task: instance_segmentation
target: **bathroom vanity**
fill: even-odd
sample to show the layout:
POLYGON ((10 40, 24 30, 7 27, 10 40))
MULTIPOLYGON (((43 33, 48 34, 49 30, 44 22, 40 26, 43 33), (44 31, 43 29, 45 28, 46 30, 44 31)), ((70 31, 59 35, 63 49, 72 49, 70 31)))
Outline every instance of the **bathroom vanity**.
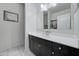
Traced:
POLYGON ((41 15, 37 17, 40 19, 37 19, 35 27, 35 33, 33 30, 29 31, 28 35, 29 39, 29 47, 30 49, 35 55, 40 56, 79 56, 79 25, 78 27, 79 23, 78 24, 79 20, 79 4, 69 3, 58 3, 55 7, 55 9, 52 5, 51 7, 52 4, 49 3, 45 4, 38 4, 39 6, 41 5, 49 7, 47 10, 41 10, 42 8, 40 10, 38 14, 41 15), (39 32, 37 32, 37 30, 42 30, 39 32), (63 35, 63 33, 67 35, 68 36, 63 35), (46 33, 41 33, 41 32, 45 32, 46 33), (37 28, 36 26, 37 24, 37 28), (57 32, 57 36, 56 34, 57 32), (42 31, 43 30, 45 31, 42 31))
MULTIPOLYGON (((48 40, 52 38, 46 39, 45 40, 43 36, 43 38, 32 34, 33 35, 29 34, 29 47, 32 52, 37 56, 79 56, 79 49, 77 47, 73 47, 59 42, 57 42, 53 40, 48 40)), ((54 39, 53 37, 52 39, 54 39)))

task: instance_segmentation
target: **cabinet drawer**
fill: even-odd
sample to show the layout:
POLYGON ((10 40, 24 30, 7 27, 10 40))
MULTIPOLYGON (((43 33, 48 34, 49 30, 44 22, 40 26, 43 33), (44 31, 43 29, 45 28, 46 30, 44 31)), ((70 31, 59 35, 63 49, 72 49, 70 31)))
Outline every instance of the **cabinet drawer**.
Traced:
POLYGON ((58 51, 62 51, 67 50, 67 47, 63 45, 53 42, 52 44, 51 42, 51 49, 58 51))
POLYGON ((51 52, 51 56, 68 56, 69 55, 68 52, 57 51, 55 50, 56 51, 52 50, 51 52))
POLYGON ((54 55, 60 56, 64 55, 65 56, 69 54, 68 49, 69 48, 65 46, 58 43, 53 42, 52 44, 51 42, 51 52, 55 51, 54 52, 54 55))
POLYGON ((63 56, 63 54, 61 53, 56 51, 52 51, 51 54, 51 56, 63 56))

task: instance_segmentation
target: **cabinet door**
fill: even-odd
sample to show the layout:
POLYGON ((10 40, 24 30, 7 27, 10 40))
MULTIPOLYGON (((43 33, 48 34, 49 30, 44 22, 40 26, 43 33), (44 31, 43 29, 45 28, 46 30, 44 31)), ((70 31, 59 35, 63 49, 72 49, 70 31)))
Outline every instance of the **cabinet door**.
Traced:
POLYGON ((33 42, 32 38, 33 40, 32 36, 29 35, 29 47, 32 52, 33 50, 33 44, 34 46, 33 42))
POLYGON ((39 45, 40 55, 43 56, 50 56, 51 54, 50 46, 50 42, 44 39, 40 38, 38 38, 39 43, 38 41, 39 45))
POLYGON ((51 42, 51 51, 52 55, 59 56, 67 56, 69 54, 68 49, 67 47, 61 44, 53 42, 52 44, 51 42))
POLYGON ((40 55, 43 56, 50 56, 51 55, 51 51, 50 48, 44 45, 41 45, 40 43, 40 55))
POLYGON ((38 43, 34 42, 32 43, 34 43, 33 48, 34 49, 33 52, 35 55, 40 56, 40 45, 38 43))
POLYGON ((29 47, 32 52, 36 55, 39 56, 40 54, 38 53, 40 53, 39 49, 39 45, 36 37, 29 35, 29 47))

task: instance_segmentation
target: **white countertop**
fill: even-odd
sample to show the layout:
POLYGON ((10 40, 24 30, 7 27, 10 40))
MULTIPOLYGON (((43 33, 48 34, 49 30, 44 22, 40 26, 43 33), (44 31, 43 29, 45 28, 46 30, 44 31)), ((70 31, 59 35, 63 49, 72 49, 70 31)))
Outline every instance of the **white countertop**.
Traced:
POLYGON ((29 32, 29 34, 34 36, 38 37, 51 41, 63 44, 69 46, 77 48, 79 48, 78 43, 78 39, 77 38, 73 36, 71 37, 67 37, 55 35, 50 34, 48 35, 38 32, 29 32))

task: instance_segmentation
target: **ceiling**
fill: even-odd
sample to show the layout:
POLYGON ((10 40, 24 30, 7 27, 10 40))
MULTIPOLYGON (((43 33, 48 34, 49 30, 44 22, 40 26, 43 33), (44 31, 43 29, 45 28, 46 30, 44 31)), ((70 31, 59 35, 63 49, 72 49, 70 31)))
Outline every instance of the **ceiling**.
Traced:
POLYGON ((49 9, 52 13, 59 12, 64 10, 72 8, 71 7, 71 3, 58 3, 56 7, 52 7, 49 9))
MULTIPOLYGON (((54 7, 49 8, 48 10, 49 10, 53 13, 59 12, 64 10, 72 8, 71 7, 71 3, 56 3, 58 4, 54 7)), ((51 3, 34 3, 37 9, 40 10, 41 10, 40 5, 43 4, 47 4, 48 7, 49 4, 53 4, 51 3)))

